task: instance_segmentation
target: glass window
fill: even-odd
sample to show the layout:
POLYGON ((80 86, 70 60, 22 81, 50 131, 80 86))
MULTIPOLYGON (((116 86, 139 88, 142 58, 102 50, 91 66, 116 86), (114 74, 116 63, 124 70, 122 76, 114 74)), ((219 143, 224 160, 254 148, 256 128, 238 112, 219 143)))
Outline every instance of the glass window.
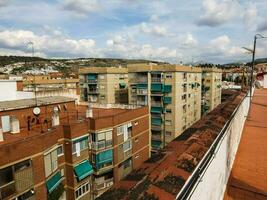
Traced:
POLYGON ((13 181, 13 176, 12 167, 10 166, 11 167, 7 167, 5 168, 0 170, 0 187, 9 183, 13 181))
POLYGON ((57 154, 58 156, 62 156, 64 154, 63 150, 63 146, 61 144, 57 149, 57 154))
POLYGON ((14 170, 17 171, 22 170, 31 166, 31 161, 29 160, 25 160, 27 161, 23 161, 14 165, 14 170))

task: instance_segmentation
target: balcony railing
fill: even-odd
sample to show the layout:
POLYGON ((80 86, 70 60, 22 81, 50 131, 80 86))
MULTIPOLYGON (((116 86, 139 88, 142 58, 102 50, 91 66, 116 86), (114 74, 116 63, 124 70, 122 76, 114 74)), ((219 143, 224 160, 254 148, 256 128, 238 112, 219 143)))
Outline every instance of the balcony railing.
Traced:
POLYGON ((161 77, 152 77, 151 80, 151 82, 158 83, 162 82, 162 81, 161 77))
POLYGON ((107 148, 112 146, 113 142, 112 144, 112 140, 108 140, 108 141, 93 142, 91 144, 91 148, 94 150, 99 150, 107 148))
POLYGON ((97 79, 93 80, 87 80, 86 82, 89 84, 97 84, 98 80, 97 82, 97 79))
POLYGON ((147 95, 148 94, 148 90, 146 89, 137 89, 137 95, 147 95))
POLYGON ((95 94, 99 93, 99 90, 97 89, 90 89, 89 91, 88 89, 88 94, 95 94))
POLYGON ((114 182, 113 178, 109 178, 111 179, 107 179, 103 181, 101 181, 95 180, 95 182, 93 186, 94 188, 94 190, 103 190, 103 189, 111 187, 113 184, 113 180, 114 182))

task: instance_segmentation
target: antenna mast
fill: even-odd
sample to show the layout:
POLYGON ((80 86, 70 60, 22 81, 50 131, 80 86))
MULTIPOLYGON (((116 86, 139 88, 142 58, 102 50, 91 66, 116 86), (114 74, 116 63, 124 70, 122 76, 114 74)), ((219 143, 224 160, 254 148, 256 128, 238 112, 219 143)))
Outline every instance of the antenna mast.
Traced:
MULTIPOLYGON (((34 76, 34 93, 35 103, 37 107, 37 103, 36 88, 36 79, 35 74, 33 74, 34 76)), ((28 44, 29 45, 31 45, 32 49, 32 56, 34 59, 34 44, 31 40, 28 44)), ((34 61, 32 62, 33 68, 34 70, 34 61)))

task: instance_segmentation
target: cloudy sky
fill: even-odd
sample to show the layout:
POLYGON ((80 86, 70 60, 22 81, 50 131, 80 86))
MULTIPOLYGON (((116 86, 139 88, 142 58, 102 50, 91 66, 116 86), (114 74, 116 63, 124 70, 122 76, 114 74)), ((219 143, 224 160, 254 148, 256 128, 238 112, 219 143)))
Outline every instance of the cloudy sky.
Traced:
MULTIPOLYGON (((99 57, 150 59, 173 62, 182 62, 201 61, 219 63, 224 63, 234 61, 241 61, 250 59, 250 55, 244 52, 241 47, 252 47, 252 40, 256 32, 267 36, 267 0, 149 0, 28 0, 0 0, 0 55, 30 55, 30 50, 27 44, 30 40, 34 43, 36 55, 50 58, 99 57)), ((267 57, 267 40, 260 40, 257 50, 257 57, 267 57)))

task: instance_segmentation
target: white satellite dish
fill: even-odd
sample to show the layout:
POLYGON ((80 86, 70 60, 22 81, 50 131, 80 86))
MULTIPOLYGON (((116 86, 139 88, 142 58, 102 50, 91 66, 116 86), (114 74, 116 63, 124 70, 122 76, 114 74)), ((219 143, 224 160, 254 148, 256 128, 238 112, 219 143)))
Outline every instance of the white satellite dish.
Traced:
POLYGON ((33 114, 35 115, 39 115, 41 111, 39 107, 35 107, 33 110, 33 114))

